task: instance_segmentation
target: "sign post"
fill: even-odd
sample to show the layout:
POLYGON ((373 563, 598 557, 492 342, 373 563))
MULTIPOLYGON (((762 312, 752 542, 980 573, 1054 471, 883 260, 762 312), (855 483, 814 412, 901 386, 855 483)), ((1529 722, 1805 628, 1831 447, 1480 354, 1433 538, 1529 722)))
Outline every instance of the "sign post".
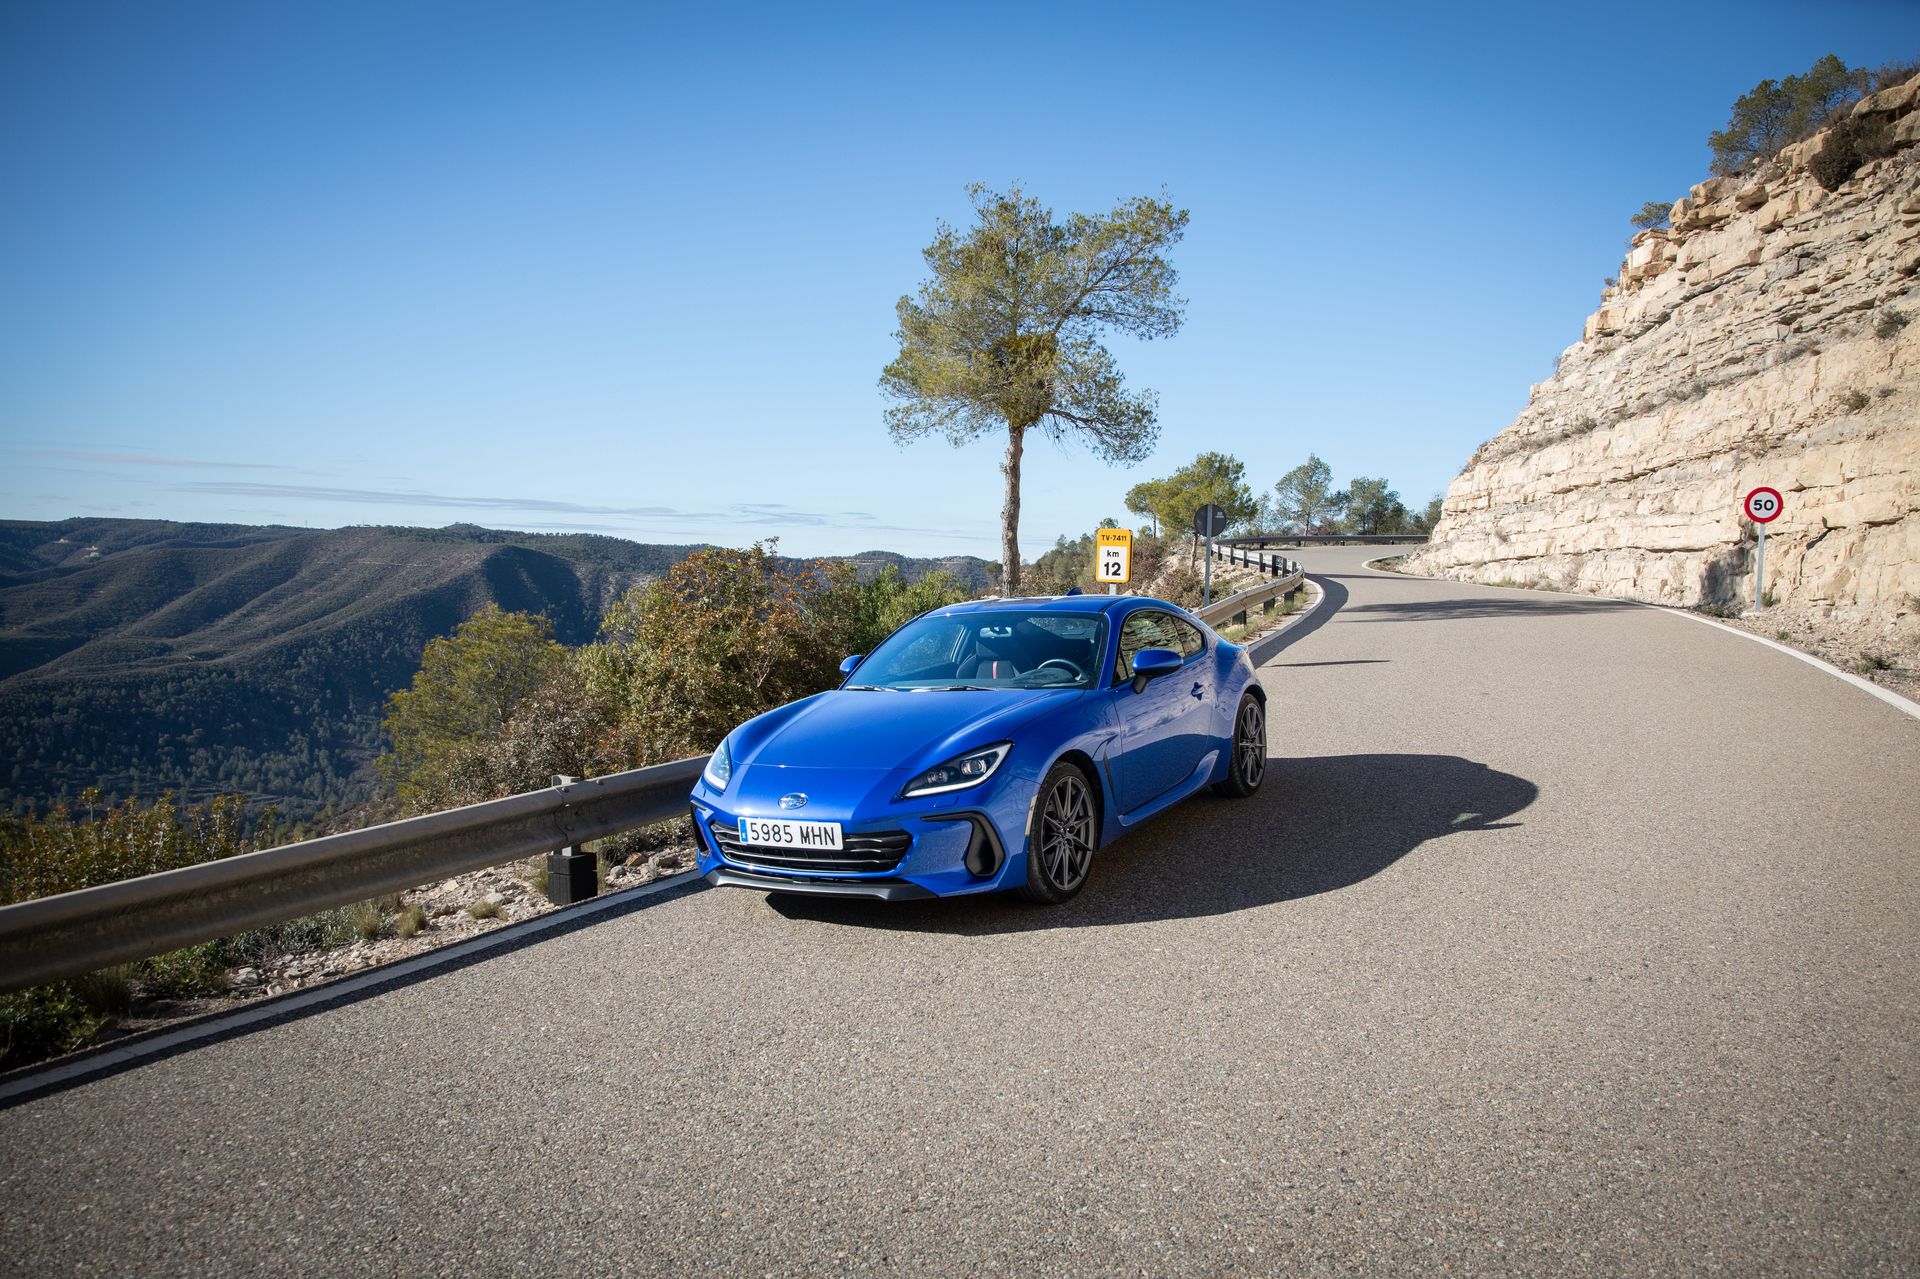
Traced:
POLYGON ((1762 485, 1749 492, 1743 502, 1744 515, 1756 525, 1756 550, 1753 607, 1756 612, 1764 606, 1764 557, 1766 525, 1779 517, 1783 509, 1783 500, 1778 490, 1762 485))
POLYGON ((1210 604, 1211 562, 1213 549, 1213 539, 1225 530, 1229 522, 1227 514, 1218 506, 1209 504, 1201 507, 1194 515, 1194 531, 1206 539, 1206 550, 1203 592, 1203 608, 1210 604))
POLYGON ((1108 585, 1110 595, 1117 593, 1117 585, 1130 583, 1132 532, 1126 529, 1104 529, 1095 530, 1096 582, 1108 585))

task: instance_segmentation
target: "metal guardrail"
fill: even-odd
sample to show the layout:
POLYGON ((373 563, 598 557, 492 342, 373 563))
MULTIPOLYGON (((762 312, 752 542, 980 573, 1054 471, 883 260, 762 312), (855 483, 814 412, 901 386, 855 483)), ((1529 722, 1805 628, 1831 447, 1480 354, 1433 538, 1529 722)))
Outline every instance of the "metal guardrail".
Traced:
POLYGON ((1282 570, 1281 575, 1272 580, 1247 589, 1195 611, 1195 615, 1210 626, 1245 624, 1251 608, 1259 607, 1263 615, 1270 614, 1279 600, 1300 586, 1304 579, 1304 574, 1299 565, 1278 556, 1264 557, 1260 567, 1267 568, 1271 566, 1268 561, 1277 561, 1282 570))
POLYGON ((325 910, 675 818, 687 811, 690 791, 708 757, 702 756, 550 788, 0 908, 0 993, 58 980, 325 910))
POLYGON ((1216 546, 1234 545, 1259 547, 1300 545, 1381 544, 1423 544, 1431 540, 1424 534, 1374 535, 1308 535, 1274 534, 1216 539, 1216 546))

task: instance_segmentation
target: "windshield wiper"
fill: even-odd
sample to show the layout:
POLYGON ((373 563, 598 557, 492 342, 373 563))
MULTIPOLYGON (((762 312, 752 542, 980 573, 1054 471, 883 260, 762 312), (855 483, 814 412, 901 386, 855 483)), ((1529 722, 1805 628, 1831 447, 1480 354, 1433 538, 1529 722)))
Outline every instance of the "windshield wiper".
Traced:
POLYGON ((903 691, 895 687, 866 684, 851 684, 843 686, 843 691, 903 691))

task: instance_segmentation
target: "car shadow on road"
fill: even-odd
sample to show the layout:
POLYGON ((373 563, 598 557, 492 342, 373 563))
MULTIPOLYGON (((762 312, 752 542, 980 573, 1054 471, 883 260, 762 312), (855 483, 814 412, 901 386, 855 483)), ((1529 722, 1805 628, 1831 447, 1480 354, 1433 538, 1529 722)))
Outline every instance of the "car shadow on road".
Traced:
POLYGON ((1470 760, 1446 755, 1378 754, 1271 760, 1263 788, 1243 801, 1204 796, 1185 802, 1099 852, 1089 885, 1062 907, 1036 907, 1001 895, 893 904, 777 895, 768 901, 785 916, 851 926, 983 935, 1065 927, 1126 924, 1220 915, 1342 890, 1374 876, 1419 849, 1422 856, 1471 856, 1475 834, 1520 825, 1509 820, 1532 804, 1540 790, 1533 782, 1470 760))
POLYGON ((1414 622, 1523 617, 1532 618, 1577 614, 1590 614, 1638 608, 1633 602, 1595 597, 1565 595, 1549 592, 1501 592, 1496 594, 1347 605, 1341 612, 1341 620, 1351 622, 1414 622))

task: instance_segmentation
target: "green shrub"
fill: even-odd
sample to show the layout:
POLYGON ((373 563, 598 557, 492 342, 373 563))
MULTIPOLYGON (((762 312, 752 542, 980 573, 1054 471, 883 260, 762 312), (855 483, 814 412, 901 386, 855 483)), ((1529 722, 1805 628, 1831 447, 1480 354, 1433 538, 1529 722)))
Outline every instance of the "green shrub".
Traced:
POLYGON ((186 998, 222 994, 226 989, 229 952, 223 941, 214 941, 185 948, 138 962, 133 966, 139 986, 145 995, 157 997, 186 998))
POLYGON ((394 921, 394 932, 397 937, 404 940, 413 937, 425 928, 427 921, 426 913, 419 906, 405 906, 397 914, 394 921))
POLYGON ((1811 136, 1874 85, 1877 78, 1859 69, 1851 69, 1831 53, 1821 58, 1806 73, 1761 81, 1734 103, 1727 128, 1713 133, 1709 139, 1713 174, 1728 175, 1744 172, 1755 163, 1773 158, 1784 146, 1811 136))
POLYGON ((1839 394, 1837 398, 1839 403, 1847 412, 1856 413, 1866 408, 1871 403, 1871 397, 1857 389, 1850 389, 1839 394))
MULTIPOLYGON (((168 792, 144 808, 133 798, 108 808, 99 790, 89 790, 80 797, 77 810, 62 804, 44 817, 29 816, 8 821, 0 845, 0 902, 17 902, 183 867, 251 851, 255 843, 248 837, 243 796, 229 795, 182 809, 168 792)), ((254 829, 270 832, 270 814, 254 829)))
POLYGON ((70 982, 60 982, 0 996, 0 1069, 9 1069, 82 1047, 96 1035, 107 1019, 92 1009, 70 982))
POLYGON ((1886 307, 1877 315, 1873 332, 1876 337, 1883 340, 1890 340, 1899 334, 1909 322, 1911 317, 1905 313, 1892 307, 1886 307))
POLYGON ((1826 191, 1835 191, 1867 162, 1888 153, 1891 145, 1881 124, 1850 116, 1830 129, 1820 149, 1808 162, 1809 171, 1826 191))
POLYGON ((1640 211, 1632 216, 1630 220, 1633 226, 1640 229, 1649 229, 1664 228, 1670 225, 1670 218, 1673 201, 1648 200, 1644 203, 1640 211))
POLYGON ((485 898, 481 898, 474 901, 466 907, 466 911, 474 920, 484 920, 498 917, 501 913, 501 907, 499 903, 485 898))
POLYGON ((386 914, 380 901, 369 900, 350 904, 345 908, 349 922, 355 936, 362 940, 371 941, 379 939, 386 933, 386 914))

